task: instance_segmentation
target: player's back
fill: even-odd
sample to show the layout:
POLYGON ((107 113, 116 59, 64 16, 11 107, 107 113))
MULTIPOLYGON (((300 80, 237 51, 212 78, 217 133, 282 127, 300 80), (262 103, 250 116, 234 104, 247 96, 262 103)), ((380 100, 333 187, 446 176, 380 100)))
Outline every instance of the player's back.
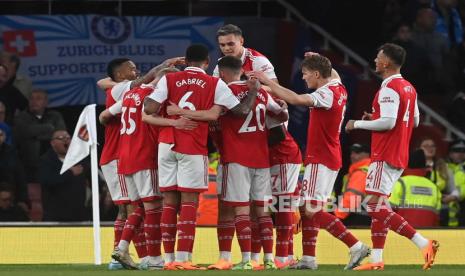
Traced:
MULTIPOLYGON (((269 95, 265 90, 260 89, 257 94, 256 100, 251 109, 247 117, 239 117, 234 115, 229 112, 220 117, 220 123, 222 135, 222 148, 223 150, 221 160, 226 163, 238 163, 244 166, 254 168, 269 168, 268 133, 265 123, 268 100, 269 95)), ((248 92, 248 87, 244 81, 230 83, 228 86, 236 97, 241 100, 247 96, 248 92)))
POLYGON ((331 104, 327 107, 314 107, 310 109, 310 116, 307 139, 307 147, 304 161, 305 165, 312 163, 322 164, 333 170, 338 170, 342 165, 342 156, 340 142, 340 131, 346 107, 347 95, 347 91, 343 84, 338 81, 333 80, 315 91, 317 98, 328 100, 331 104))
POLYGON ((130 90, 123 95, 122 106, 120 136, 120 147, 119 156, 118 173, 125 174, 130 174, 147 169, 155 169, 157 164, 158 128, 147 124, 142 121, 142 111, 144 98, 153 92, 154 87, 149 85, 145 86, 144 85, 130 90))
MULTIPOLYGON (((199 68, 193 67, 187 67, 184 71, 168 74, 166 75, 168 91, 168 96, 167 101, 178 105, 180 108, 194 110, 208 110, 213 106, 214 102, 216 86, 218 82, 218 78, 207 75, 204 71, 199 68)), ((192 130, 182 130, 171 128, 164 128, 162 132, 171 131, 174 145, 173 150, 180 153, 196 155, 208 155, 207 147, 208 127, 208 122, 198 122, 198 127, 192 130)))
POLYGON ((416 90, 410 82, 398 75, 383 83, 381 88, 376 95, 373 102, 373 120, 381 118, 380 102, 396 101, 388 97, 384 97, 380 100, 380 93, 381 89, 389 89, 397 94, 399 99, 396 121, 394 128, 390 130, 382 132, 372 131, 372 151, 371 156, 373 161, 386 161, 392 166, 398 168, 405 168, 408 162, 409 148, 410 140, 414 126, 414 117, 417 98, 416 90))

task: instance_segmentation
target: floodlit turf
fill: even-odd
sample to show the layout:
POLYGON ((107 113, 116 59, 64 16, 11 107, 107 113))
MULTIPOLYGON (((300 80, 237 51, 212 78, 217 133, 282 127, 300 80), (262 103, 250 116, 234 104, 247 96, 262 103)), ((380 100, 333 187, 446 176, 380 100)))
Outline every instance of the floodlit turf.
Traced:
POLYGON ((130 271, 126 270, 122 271, 107 271, 106 266, 78 265, 0 265, 0 275, 17 276, 56 276, 60 275, 67 276, 92 276, 121 275, 154 275, 154 273, 168 275, 190 275, 194 276, 207 274, 212 275, 242 275, 246 276, 259 274, 264 275, 290 275, 295 276, 304 275, 319 276, 317 275, 333 276, 360 273, 367 275, 375 274, 396 276, 409 275, 416 275, 419 273, 427 273, 425 275, 436 275, 440 276, 455 275, 465 275, 465 265, 439 265, 428 271, 422 271, 419 266, 386 266, 384 271, 371 272, 343 271, 343 266, 325 265, 320 266, 319 270, 315 271, 281 270, 281 271, 185 271, 130 271))

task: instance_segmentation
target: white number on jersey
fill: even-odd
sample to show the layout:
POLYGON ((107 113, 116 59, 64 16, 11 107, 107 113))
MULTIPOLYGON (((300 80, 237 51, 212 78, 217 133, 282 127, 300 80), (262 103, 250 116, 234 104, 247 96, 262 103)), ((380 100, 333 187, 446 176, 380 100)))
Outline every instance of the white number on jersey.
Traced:
POLYGON ((121 124, 122 126, 120 131, 120 135, 127 134, 125 135, 130 135, 135 132, 136 127, 136 123, 132 117, 131 119, 131 114, 135 113, 137 110, 136 108, 132 107, 128 109, 127 107, 122 107, 121 124), (127 125, 125 117, 126 111, 128 111, 127 117, 127 121, 129 125, 129 127, 127 127, 127 125))
POLYGON ((264 131, 265 127, 265 121, 264 123, 265 118, 263 118, 263 123, 261 120, 261 111, 263 111, 264 116, 266 111, 266 106, 265 105, 260 103, 256 106, 255 111, 257 126, 251 126, 250 126, 253 116, 254 111, 252 110, 250 111, 245 120, 238 133, 244 133, 253 132, 257 131, 257 127, 259 131, 264 131))
POLYGON ((346 107, 345 104, 342 110, 342 112, 341 121, 339 127, 339 133, 341 132, 342 124, 344 120, 346 109, 346 107))
POLYGON ((406 110, 403 117, 403 121, 407 122, 406 123, 406 127, 408 127, 408 124, 410 116, 409 110, 410 102, 410 98, 407 102, 406 110))
POLYGON ((193 111, 197 110, 196 109, 193 103, 187 101, 189 97, 193 94, 193 91, 188 91, 180 100, 178 106, 183 109, 186 107, 191 110, 193 111))

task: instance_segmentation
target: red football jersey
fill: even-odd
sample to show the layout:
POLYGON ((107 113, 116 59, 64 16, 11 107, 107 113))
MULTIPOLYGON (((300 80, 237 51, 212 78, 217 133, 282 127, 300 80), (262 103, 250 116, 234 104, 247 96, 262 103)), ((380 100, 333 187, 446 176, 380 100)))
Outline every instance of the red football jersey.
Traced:
MULTIPOLYGON (((168 74, 160 80, 155 91, 150 97, 161 104, 167 101, 176 104, 181 108, 193 110, 208 110, 215 104, 222 105, 229 109, 238 104, 238 100, 234 96, 224 82, 215 77, 207 75, 202 69, 194 67, 187 67, 184 71, 168 74)), ((159 142, 174 143, 173 151, 185 154, 194 155, 208 155, 207 145, 208 131, 208 123, 199 121, 198 127, 192 130, 181 130, 170 127, 164 127, 161 131, 162 138, 159 142)))
POLYGON ((373 103, 373 120, 383 117, 397 118, 394 128, 390 130, 381 132, 373 131, 372 134, 371 157, 372 161, 384 161, 396 168, 406 168, 408 164, 409 146, 411 136, 414 126, 414 116, 418 114, 417 105, 417 96, 416 91, 412 84, 406 80, 399 74, 397 74, 385 79, 375 97, 373 103))
POLYGON ((269 149, 270 159, 270 165, 272 166, 282 164, 302 164, 302 158, 301 153, 299 147, 289 132, 285 128, 285 139, 279 143, 270 147, 269 149))
POLYGON ((153 92, 153 87, 148 85, 135 88, 125 93, 122 100, 120 137, 119 152, 118 173, 123 174, 132 174, 138 171, 157 168, 158 138, 158 128, 154 126, 142 122, 142 112, 144 98, 148 95, 153 92))
MULTIPOLYGON (((104 165, 118 158, 118 148, 120 133, 119 135, 120 127, 120 115, 118 114, 108 122, 108 123, 105 127, 105 135, 104 133, 105 140, 100 159, 100 165, 104 165)), ((105 105, 107 109, 117 102, 124 93, 125 92, 130 89, 130 82, 126 82, 124 83, 119 83, 114 87, 106 90, 106 101, 105 105)))
POLYGON ((322 164, 332 170, 338 170, 342 167, 342 162, 340 140, 340 132, 342 123, 344 116, 347 97, 346 89, 343 84, 336 80, 332 80, 327 84, 308 95, 314 99, 316 106, 310 109, 310 117, 307 138, 307 145, 304 164, 315 163, 322 164))
MULTIPOLYGON (((268 132, 266 128, 266 111, 269 107, 270 100, 274 102, 265 90, 261 89, 257 92, 257 97, 252 109, 246 118, 238 117, 228 113, 220 117, 220 121, 223 143, 221 161, 224 163, 237 163, 250 168, 269 168, 268 132)), ((235 96, 240 100, 247 96, 248 88, 245 82, 236 82, 228 84, 235 96)))

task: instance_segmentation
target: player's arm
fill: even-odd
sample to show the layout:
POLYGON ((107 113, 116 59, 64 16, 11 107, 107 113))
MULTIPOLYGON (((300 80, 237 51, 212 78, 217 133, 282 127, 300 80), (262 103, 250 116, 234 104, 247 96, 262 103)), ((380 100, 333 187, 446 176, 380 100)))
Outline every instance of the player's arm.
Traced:
POLYGON ((262 83, 270 88, 270 94, 271 94, 285 101, 290 104, 297 105, 301 105, 311 107, 315 105, 314 99, 306 94, 298 94, 293 91, 286 88, 275 82, 267 77, 263 72, 259 71, 250 72, 250 76, 258 79, 262 83))
POLYGON ((144 98, 144 105, 143 109, 145 114, 150 115, 159 113, 161 104, 168 98, 168 92, 167 81, 166 76, 163 76, 158 82, 153 92, 148 96, 144 98))
POLYGON ((143 76, 131 82, 131 86, 130 87, 131 89, 138 86, 152 82, 156 77, 157 73, 162 70, 171 66, 184 63, 184 57, 174 57, 176 58, 171 58, 166 60, 160 64, 154 67, 147 73, 143 76))
POLYGON ((102 79, 101 79, 97 81, 97 85, 100 89, 105 90, 109 88, 115 87, 114 86, 118 83, 114 81, 109 77, 106 78, 102 79))
POLYGON ((378 102, 380 106, 380 118, 373 120, 349 120, 345 128, 347 133, 354 129, 360 129, 383 132, 384 131, 388 131, 394 128, 396 123, 397 115, 400 103, 399 95, 395 91, 390 88, 385 87, 380 90, 378 97, 378 102))
POLYGON ((260 83, 255 79, 250 79, 246 81, 248 88, 248 92, 246 97, 241 100, 241 102, 232 108, 230 110, 231 113, 236 116, 243 117, 247 116, 249 114, 252 107, 256 100, 257 95, 258 91, 260 88, 260 83))
POLYGON ((110 107, 101 112, 99 116, 99 121, 102 125, 106 125, 110 119, 114 117, 117 113, 118 114, 122 112, 122 101, 118 101, 110 107))
POLYGON ((210 109, 206 110, 193 110, 183 109, 176 105, 177 104, 170 103, 170 104, 167 108, 167 114, 170 115, 176 115, 185 117, 192 120, 203 121, 216 121, 220 115, 223 109, 221 106, 217 105, 213 105, 210 109))
POLYGON ((275 101, 272 97, 268 95, 267 110, 271 112, 270 117, 271 115, 275 121, 282 123, 288 121, 289 117, 289 115, 286 102, 280 99, 278 99, 275 101))
POLYGON ((189 130, 195 129, 198 125, 198 123, 187 118, 183 117, 177 118, 179 119, 174 119, 164 118, 155 113, 150 115, 149 115, 144 112, 142 112, 142 121, 148 124, 159 126, 170 127, 174 127, 178 129, 189 130))

